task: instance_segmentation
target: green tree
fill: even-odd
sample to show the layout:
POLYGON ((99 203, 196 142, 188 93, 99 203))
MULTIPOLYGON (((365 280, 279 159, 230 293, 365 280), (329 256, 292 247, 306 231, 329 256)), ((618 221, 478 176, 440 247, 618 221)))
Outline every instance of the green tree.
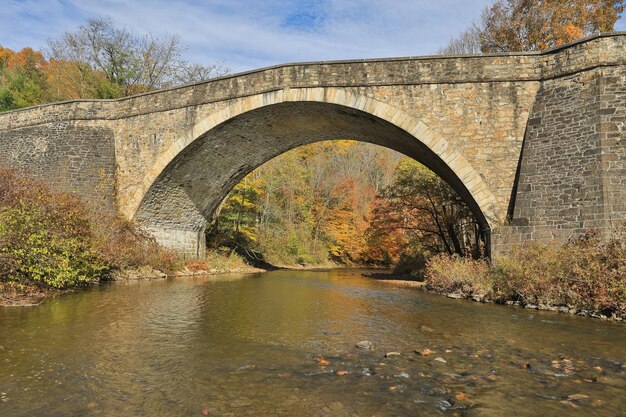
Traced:
POLYGON ((44 72, 46 64, 46 60, 40 53, 35 51, 30 48, 25 48, 16 53, 0 46, 0 111, 40 104, 46 101, 48 89, 44 72))

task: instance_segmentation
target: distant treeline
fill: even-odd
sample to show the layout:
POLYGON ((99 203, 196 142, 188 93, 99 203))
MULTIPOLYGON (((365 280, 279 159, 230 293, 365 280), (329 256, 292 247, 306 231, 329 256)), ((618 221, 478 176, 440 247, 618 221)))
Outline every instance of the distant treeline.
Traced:
POLYGON ((0 46, 0 111, 15 109, 44 103, 74 99, 112 99, 166 87, 201 81, 226 73, 228 69, 219 65, 204 65, 192 64, 182 59, 183 47, 178 36, 155 37, 150 34, 138 36, 125 29, 116 28, 110 18, 90 19, 75 32, 67 32, 49 41, 45 53, 26 47, 17 52, 0 46))

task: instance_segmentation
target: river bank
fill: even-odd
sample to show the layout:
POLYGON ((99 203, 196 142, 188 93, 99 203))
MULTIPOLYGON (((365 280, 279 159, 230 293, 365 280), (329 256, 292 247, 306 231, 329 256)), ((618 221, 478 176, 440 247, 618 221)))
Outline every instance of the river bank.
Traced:
POLYGON ((419 287, 429 292, 455 299, 519 307, 531 310, 542 310, 615 321, 626 321, 626 272, 624 265, 626 251, 619 241, 602 242, 592 236, 571 242, 564 246, 548 245, 532 245, 518 249, 508 256, 496 258, 492 262, 444 255, 440 254, 429 259, 424 270, 418 274, 412 273, 366 274, 371 278, 397 285, 419 287))
POLYGON ((451 299, 469 301, 507 306, 511 306, 533 310, 547 311, 563 313, 580 316, 621 322, 626 320, 626 316, 613 314, 607 314, 601 310, 591 310, 564 305, 542 304, 537 304, 527 303, 523 300, 505 299, 494 299, 490 298, 486 295, 475 294, 471 292, 451 292, 441 291, 435 288, 430 287, 426 281, 416 281, 410 277, 403 275, 395 275, 392 273, 386 277, 382 277, 378 275, 364 275, 395 286, 412 287, 419 288, 430 293, 446 297, 451 299))
MULTIPOLYGON (((190 261, 182 268, 169 274, 149 266, 144 266, 137 268, 128 268, 112 272, 106 279, 91 284, 73 288, 59 289, 43 286, 31 281, 16 283, 0 283, 0 307, 5 306, 14 307, 23 306, 27 307, 41 304, 45 299, 97 287, 100 283, 109 282, 117 282, 161 280, 172 278, 182 278, 236 273, 245 274, 263 273, 269 270, 248 265, 238 258, 227 260, 222 256, 210 254, 207 261, 190 261)), ((338 265, 323 264, 306 266, 301 265, 273 267, 270 270, 286 270, 303 271, 337 269, 338 265)))
POLYGON ((106 282, 115 282, 147 280, 159 280, 171 278, 180 278, 207 275, 212 275, 232 273, 255 273, 266 272, 266 270, 252 267, 245 268, 237 267, 226 269, 222 269, 192 270, 186 267, 169 275, 161 271, 147 266, 144 267, 127 269, 115 272, 107 279, 83 286, 72 288, 59 289, 42 286, 32 282, 12 283, 0 283, 0 307, 4 306, 9 307, 17 307, 22 306, 26 307, 39 305, 46 299, 69 293, 85 290, 96 287, 101 283, 106 282))

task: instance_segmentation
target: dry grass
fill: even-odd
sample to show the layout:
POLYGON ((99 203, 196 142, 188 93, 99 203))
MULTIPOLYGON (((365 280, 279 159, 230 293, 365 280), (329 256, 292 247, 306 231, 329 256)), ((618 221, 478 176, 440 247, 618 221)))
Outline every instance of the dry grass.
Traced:
POLYGON ((439 293, 457 293, 467 297, 478 295, 500 302, 511 300, 519 301, 523 304, 547 306, 561 306, 576 310, 607 315, 626 316, 626 249, 623 238, 603 241, 598 238, 597 234, 592 232, 565 245, 532 243, 517 248, 508 256, 495 259, 491 267, 484 261, 456 258, 441 255, 433 258, 427 263, 426 276, 428 288, 439 293))

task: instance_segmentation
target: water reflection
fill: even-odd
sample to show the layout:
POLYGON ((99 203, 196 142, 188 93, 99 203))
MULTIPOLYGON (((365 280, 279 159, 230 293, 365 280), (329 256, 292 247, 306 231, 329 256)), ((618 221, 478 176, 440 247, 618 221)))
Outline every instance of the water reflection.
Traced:
POLYGON ((626 408, 623 392, 626 387, 626 334, 624 325, 549 313, 449 300, 409 288, 397 288, 361 277, 356 271, 302 272, 279 271, 256 275, 232 275, 108 286, 51 300, 36 308, 0 308, 0 416, 53 415, 210 415, 221 416, 296 415, 300 416, 503 415, 581 415, 616 416, 626 408), (371 340, 374 350, 360 350, 354 346, 359 340, 371 340), (401 352, 401 356, 384 358, 389 351, 401 352), (427 349, 434 353, 422 356, 413 352, 427 349))

